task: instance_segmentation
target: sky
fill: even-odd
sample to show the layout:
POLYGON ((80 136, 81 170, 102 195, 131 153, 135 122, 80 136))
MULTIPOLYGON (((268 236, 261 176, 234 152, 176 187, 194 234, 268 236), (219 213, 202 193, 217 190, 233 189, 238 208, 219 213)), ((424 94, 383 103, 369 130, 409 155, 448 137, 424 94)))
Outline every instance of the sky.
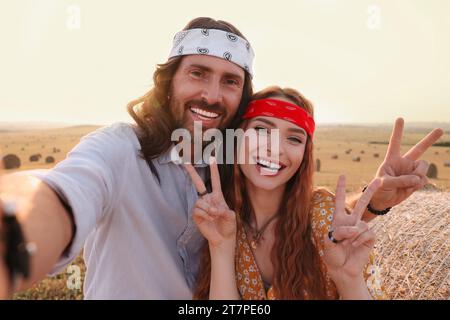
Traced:
POLYGON ((316 123, 359 123, 392 122, 400 115, 410 122, 427 121, 450 122, 450 0, 340 0, 215 1, 89 0, 0 0, 0 121, 38 121, 80 124, 108 124, 118 121, 131 121, 125 109, 127 103, 148 91, 152 85, 152 75, 157 63, 165 62, 170 51, 174 34, 179 31, 194 17, 207 16, 231 22, 247 37, 255 51, 254 72, 254 89, 259 90, 270 85, 293 87, 302 93, 315 104, 316 123))

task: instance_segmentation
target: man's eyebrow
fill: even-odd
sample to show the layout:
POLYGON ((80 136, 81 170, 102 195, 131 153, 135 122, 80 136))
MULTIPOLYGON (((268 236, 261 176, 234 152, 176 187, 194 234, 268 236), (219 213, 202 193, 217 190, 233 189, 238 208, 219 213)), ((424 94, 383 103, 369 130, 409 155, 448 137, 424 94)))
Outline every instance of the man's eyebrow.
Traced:
MULTIPOLYGON (((190 67, 193 67, 198 68, 206 72, 208 72, 210 73, 214 71, 209 67, 204 65, 198 64, 191 64, 190 67)), ((224 74, 226 77, 230 77, 238 79, 241 81, 244 81, 244 79, 238 74, 231 72, 225 72, 224 74)))

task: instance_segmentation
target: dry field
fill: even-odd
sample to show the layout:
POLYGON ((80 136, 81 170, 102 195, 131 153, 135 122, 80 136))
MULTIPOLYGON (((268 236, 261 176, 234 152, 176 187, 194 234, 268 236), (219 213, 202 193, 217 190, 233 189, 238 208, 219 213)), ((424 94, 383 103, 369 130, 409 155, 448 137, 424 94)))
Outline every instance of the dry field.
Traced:
MULTIPOLYGON (((376 251, 386 290, 390 297, 396 299, 449 299, 450 291, 450 167, 443 166, 445 162, 450 162, 450 147, 432 146, 422 158, 436 165, 437 178, 429 180, 436 187, 431 190, 418 192, 386 216, 378 219, 372 223, 378 235, 376 251)), ((316 135, 315 158, 320 160, 320 169, 315 176, 315 184, 334 190, 338 175, 344 173, 347 177, 347 191, 357 191, 370 181, 384 158, 390 134, 391 127, 347 127, 328 126, 319 128, 316 135), (353 161, 353 157, 360 157, 360 162, 353 161)), ((14 154, 20 158, 21 162, 20 170, 40 168, 50 168, 63 159, 82 136, 97 128, 93 126, 69 127, 71 128, 28 131, 0 131, 0 149, 3 155, 14 154), (30 162, 30 155, 42 154, 37 162, 30 162), (55 158, 55 163, 44 163, 48 156, 55 158)), ((28 291, 15 296, 16 299, 82 299, 82 290, 68 289, 67 282, 71 274, 63 273, 55 277, 46 279, 28 291)), ((402 151, 405 152, 422 138, 429 130, 408 130, 407 126, 403 139, 402 151)), ((81 256, 73 263, 80 267, 84 276, 84 266, 81 256)), ((448 129, 439 142, 450 142, 450 133, 448 129)))

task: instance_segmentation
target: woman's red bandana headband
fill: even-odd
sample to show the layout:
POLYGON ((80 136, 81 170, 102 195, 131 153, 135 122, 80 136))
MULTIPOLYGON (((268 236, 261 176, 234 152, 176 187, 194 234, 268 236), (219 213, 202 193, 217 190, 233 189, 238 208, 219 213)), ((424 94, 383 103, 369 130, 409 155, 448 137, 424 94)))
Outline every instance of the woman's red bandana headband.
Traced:
POLYGON ((312 139, 315 128, 315 123, 313 118, 302 108, 292 103, 274 99, 262 99, 250 102, 244 115, 243 114, 243 119, 250 119, 259 116, 263 116, 272 117, 288 121, 304 129, 312 139))

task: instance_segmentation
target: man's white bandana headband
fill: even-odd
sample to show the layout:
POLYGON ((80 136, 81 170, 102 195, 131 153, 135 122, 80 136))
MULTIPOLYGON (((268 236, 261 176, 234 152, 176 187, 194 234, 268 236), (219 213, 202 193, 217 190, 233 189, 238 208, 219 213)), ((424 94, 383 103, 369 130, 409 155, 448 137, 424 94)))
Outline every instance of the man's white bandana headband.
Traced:
POLYGON ((215 56, 232 62, 243 68, 245 70, 253 77, 253 71, 252 67, 254 54, 249 42, 233 33, 215 29, 190 29, 185 31, 181 31, 176 34, 173 41, 173 46, 168 59, 177 56, 196 54, 215 56))

